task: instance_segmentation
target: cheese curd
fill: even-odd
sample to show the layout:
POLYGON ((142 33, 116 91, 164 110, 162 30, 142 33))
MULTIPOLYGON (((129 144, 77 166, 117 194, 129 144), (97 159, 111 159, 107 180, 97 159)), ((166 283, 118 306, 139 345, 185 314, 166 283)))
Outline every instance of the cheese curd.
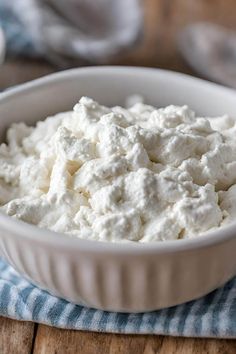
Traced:
POLYGON ((187 106, 179 107, 173 105, 160 109, 138 102, 127 109, 120 107, 107 108, 87 97, 82 97, 72 112, 61 113, 37 123, 35 127, 29 127, 23 123, 12 124, 7 133, 7 143, 0 146, 0 209, 10 216, 41 227, 87 239, 116 242, 135 241, 141 242, 162 241, 195 237, 209 230, 230 222, 236 218, 236 120, 228 117, 221 117, 212 119, 197 117, 187 106))

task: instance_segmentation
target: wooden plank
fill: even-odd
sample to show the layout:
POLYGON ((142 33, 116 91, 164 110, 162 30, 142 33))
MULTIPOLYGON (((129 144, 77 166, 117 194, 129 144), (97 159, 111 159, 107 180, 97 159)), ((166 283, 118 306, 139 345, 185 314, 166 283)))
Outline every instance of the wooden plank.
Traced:
POLYGON ((232 340, 203 339, 183 338, 143 335, 122 335, 88 332, 63 330, 45 326, 46 325, 39 325, 38 331, 35 339, 34 354, 62 354, 66 353, 91 354, 124 354, 128 353, 143 354, 152 354, 156 353, 163 354, 201 354, 205 353, 216 354, 234 354, 236 351, 236 341, 232 340))
POLYGON ((56 68, 45 62, 41 60, 11 59, 13 60, 7 60, 4 64, 0 66, 0 91, 8 87, 22 83, 48 74, 56 71, 56 68))
POLYGON ((212 354, 235 354, 236 350, 236 341, 233 340, 213 339, 186 338, 169 337, 165 337, 164 342, 163 340, 163 345, 159 354, 205 354, 205 353, 212 354))
POLYGON ((15 321, 4 317, 0 317, 0 354, 26 354, 31 353, 32 345, 33 341, 34 329, 35 323, 15 321))
POLYGON ((131 335, 120 335, 101 333, 88 332, 63 330, 52 328, 42 325, 40 325, 37 334, 33 354, 51 354, 55 353, 60 354, 68 353, 89 354, 97 353, 96 354, 118 354, 130 353, 141 354, 158 353, 162 344, 163 337, 159 336, 131 335))
POLYGON ((99 335, 92 332, 81 332, 70 330, 62 330, 47 326, 43 325, 39 325, 35 341, 34 349, 33 354, 55 354, 53 353, 61 354, 75 354, 73 353, 82 354, 92 353, 101 354, 105 354, 109 353, 109 350, 111 339, 110 335, 104 334, 99 335))
POLYGON ((112 339, 111 341, 109 354, 123 354, 127 353, 144 354, 149 354, 160 353, 162 346, 164 338, 163 336, 138 335, 110 335, 112 339))

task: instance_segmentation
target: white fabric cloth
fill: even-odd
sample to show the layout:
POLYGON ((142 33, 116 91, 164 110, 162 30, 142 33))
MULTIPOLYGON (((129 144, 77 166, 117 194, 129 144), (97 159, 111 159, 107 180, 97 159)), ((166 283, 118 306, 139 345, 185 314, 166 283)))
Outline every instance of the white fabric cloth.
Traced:
POLYGON ((122 49, 132 46, 138 40, 142 27, 142 8, 139 0, 14 0, 11 4, 15 12, 29 32, 33 41, 36 45, 38 52, 50 59, 58 64, 66 64, 68 61, 81 59, 92 63, 96 62, 101 63, 107 60, 107 58, 115 54, 122 49))

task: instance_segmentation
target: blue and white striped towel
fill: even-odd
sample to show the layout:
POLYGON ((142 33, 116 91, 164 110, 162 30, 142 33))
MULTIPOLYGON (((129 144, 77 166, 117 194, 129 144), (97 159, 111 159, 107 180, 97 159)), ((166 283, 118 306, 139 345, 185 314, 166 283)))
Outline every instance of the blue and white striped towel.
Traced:
POLYGON ((45 291, 43 291, 31 284, 16 273, 11 266, 0 260, 0 315, 20 320, 33 321, 63 328, 104 332, 144 334, 161 334, 179 336, 206 337, 236 338, 236 277, 223 287, 198 300, 170 308, 148 313, 138 314, 129 314, 106 312, 75 305, 51 295, 45 291))

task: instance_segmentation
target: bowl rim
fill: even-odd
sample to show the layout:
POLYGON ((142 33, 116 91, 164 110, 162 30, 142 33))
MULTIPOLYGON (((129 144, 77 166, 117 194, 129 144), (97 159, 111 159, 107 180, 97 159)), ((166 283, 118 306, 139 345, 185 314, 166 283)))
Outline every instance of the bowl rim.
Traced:
MULTIPOLYGON (((187 239, 173 240, 162 242, 139 243, 137 242, 115 242, 105 241, 87 240, 61 233, 56 232, 46 229, 42 229, 38 227, 13 218, 0 211, 0 229, 10 232, 13 237, 22 238, 26 240, 50 246, 79 251, 98 253, 121 254, 141 255, 142 254, 151 254, 174 253, 208 247, 223 243, 236 237, 236 221, 229 224, 229 225, 206 232, 196 237, 187 239)), ((22 95, 28 92, 46 85, 55 84, 55 82, 66 80, 77 74, 90 76, 94 73, 104 75, 113 74, 118 74, 122 71, 127 74, 135 74, 135 72, 151 73, 153 72, 183 80, 197 83, 219 90, 224 91, 236 97, 236 93, 233 89, 201 79, 177 72, 162 69, 141 67, 119 66, 89 66, 91 67, 76 68, 50 74, 45 76, 13 87, 0 94, 0 104, 14 98, 16 96, 22 95)))
POLYGON ((118 66, 120 65, 109 66, 103 65, 105 66, 88 66, 76 68, 68 69, 44 75, 44 76, 8 88, 4 91, 0 93, 0 104, 2 101, 7 102, 8 99, 12 99, 15 96, 19 96, 39 88, 46 85, 55 84, 55 82, 62 82, 66 80, 71 77, 73 78, 77 73, 81 76, 92 76, 94 73, 102 75, 107 74, 118 75, 122 72, 130 76, 138 74, 136 73, 151 74, 158 73, 159 76, 163 76, 170 77, 191 83, 197 83, 213 89, 217 91, 224 91, 228 94, 236 97, 236 91, 233 89, 220 84, 179 72, 164 69, 147 67, 137 66, 118 66))

